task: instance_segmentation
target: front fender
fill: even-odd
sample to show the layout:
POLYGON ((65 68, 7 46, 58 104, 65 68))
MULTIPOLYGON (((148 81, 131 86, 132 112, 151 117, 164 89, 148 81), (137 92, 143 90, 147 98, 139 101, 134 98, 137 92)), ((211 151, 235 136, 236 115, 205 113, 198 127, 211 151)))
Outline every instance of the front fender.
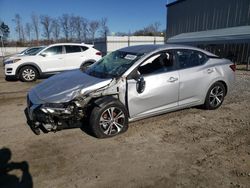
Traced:
POLYGON ((102 107, 115 100, 119 100, 113 96, 106 96, 104 97, 98 98, 98 99, 94 101, 94 104, 97 106, 102 107))
POLYGON ((22 67, 27 66, 31 66, 35 67, 38 71, 39 75, 43 74, 42 73, 42 72, 39 66, 35 63, 31 62, 26 62, 28 63, 23 63, 18 66, 15 73, 17 76, 19 72, 22 67))

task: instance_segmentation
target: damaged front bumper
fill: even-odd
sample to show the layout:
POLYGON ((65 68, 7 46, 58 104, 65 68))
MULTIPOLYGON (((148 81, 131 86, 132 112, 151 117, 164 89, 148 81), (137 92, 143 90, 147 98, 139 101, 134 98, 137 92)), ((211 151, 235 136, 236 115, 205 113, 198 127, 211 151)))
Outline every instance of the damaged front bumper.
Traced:
POLYGON ((44 133, 60 131, 60 130, 72 128, 79 128, 81 127, 83 123, 84 115, 83 109, 76 106, 70 105, 66 108, 65 106, 61 105, 55 107, 52 103, 51 105, 45 104, 34 104, 27 96, 27 107, 24 111, 27 121, 27 123, 33 132, 37 135, 38 135, 42 132, 44 133))

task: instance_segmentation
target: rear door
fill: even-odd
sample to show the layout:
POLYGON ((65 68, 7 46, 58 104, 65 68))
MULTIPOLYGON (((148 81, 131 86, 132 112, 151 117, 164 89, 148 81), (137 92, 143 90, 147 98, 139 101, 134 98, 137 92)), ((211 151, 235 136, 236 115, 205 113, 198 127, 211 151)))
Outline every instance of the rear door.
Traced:
POLYGON ((179 78, 178 71, 175 70, 175 66, 172 53, 169 51, 156 54, 152 56, 141 65, 137 70, 141 74, 144 79, 145 83, 145 88, 143 92, 139 93, 137 89, 138 83, 135 79, 128 77, 127 84, 127 93, 129 113, 131 118, 137 117, 141 117, 158 113, 167 109, 170 108, 176 107, 178 104, 179 78))
POLYGON ((179 95, 179 104, 180 106, 185 105, 199 103, 203 101, 207 92, 209 85, 213 79, 214 78, 215 68, 207 63, 208 59, 208 57, 203 53, 199 51, 186 49, 179 49, 181 50, 176 50, 176 58, 179 71, 180 86, 179 95))
POLYGON ((64 67, 68 70, 80 68, 81 64, 85 61, 85 52, 87 49, 87 47, 83 47, 78 45, 65 45, 65 52, 66 52, 64 60, 64 67))

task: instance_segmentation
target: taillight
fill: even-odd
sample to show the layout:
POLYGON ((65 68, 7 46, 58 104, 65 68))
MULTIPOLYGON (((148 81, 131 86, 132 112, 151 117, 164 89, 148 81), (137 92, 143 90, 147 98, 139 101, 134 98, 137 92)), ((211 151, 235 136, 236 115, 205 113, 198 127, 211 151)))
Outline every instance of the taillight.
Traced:
POLYGON ((96 55, 102 56, 102 53, 100 52, 96 52, 96 55))
POLYGON ((229 66, 232 70, 233 71, 235 72, 236 70, 236 66, 237 65, 233 64, 229 66))

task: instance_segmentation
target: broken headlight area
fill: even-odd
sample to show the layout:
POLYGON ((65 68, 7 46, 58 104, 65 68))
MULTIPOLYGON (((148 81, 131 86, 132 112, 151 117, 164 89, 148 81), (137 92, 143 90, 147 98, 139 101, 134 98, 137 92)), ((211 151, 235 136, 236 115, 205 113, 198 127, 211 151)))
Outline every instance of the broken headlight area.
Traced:
MULTIPOLYGON (((71 101, 73 102, 65 103, 48 103, 41 105, 34 110, 32 112, 32 120, 29 120, 28 123, 35 134, 39 134, 41 129, 44 133, 52 132, 55 132, 64 129, 81 127, 82 124, 86 113, 86 109, 83 105, 82 107, 83 102, 75 101, 71 101)), ((27 119, 31 116, 28 113, 29 113, 27 108, 27 114, 26 113, 27 119)))
POLYGON ((64 115, 68 115, 72 114, 72 111, 74 107, 72 104, 72 106, 67 104, 61 103, 47 103, 43 104, 40 108, 41 111, 47 114, 60 115, 58 116, 64 115))

